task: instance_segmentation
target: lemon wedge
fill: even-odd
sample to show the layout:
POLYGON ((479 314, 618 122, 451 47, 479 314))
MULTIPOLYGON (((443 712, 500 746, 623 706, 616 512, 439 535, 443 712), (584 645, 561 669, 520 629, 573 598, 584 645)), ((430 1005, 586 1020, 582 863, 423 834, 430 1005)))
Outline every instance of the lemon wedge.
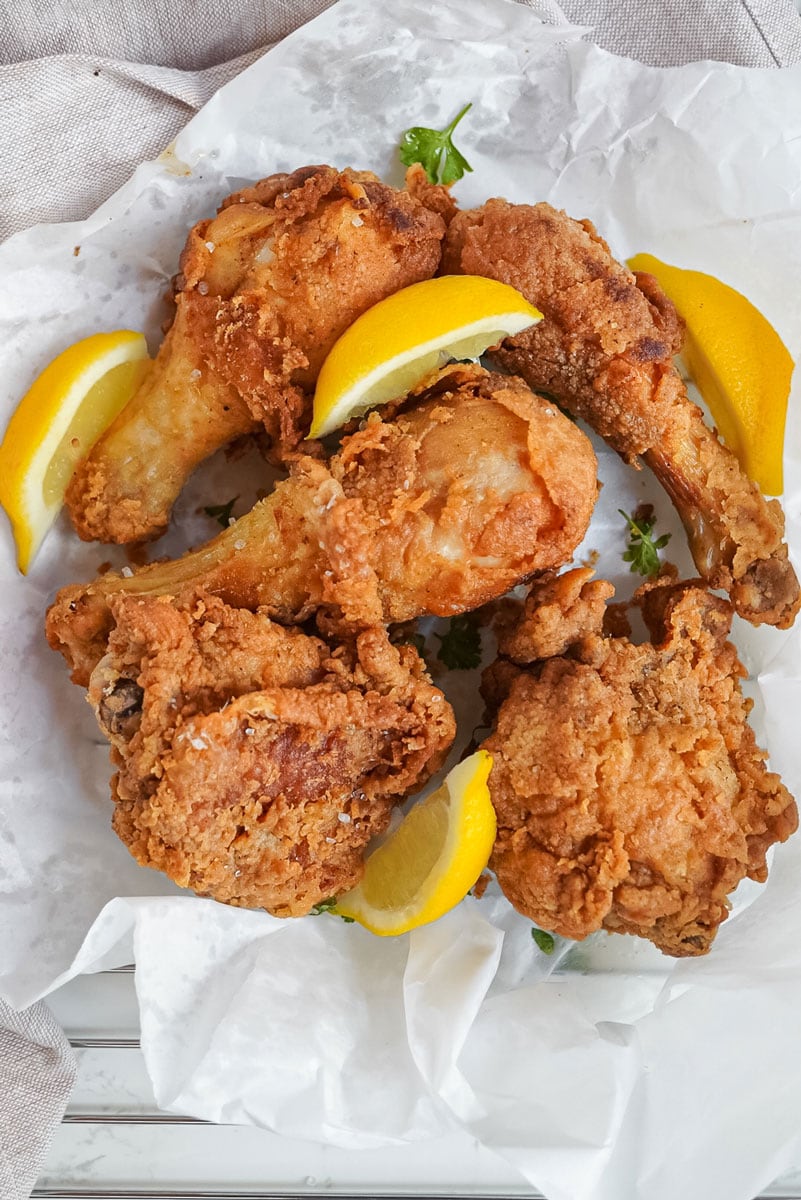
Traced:
POLYGON ((378 936, 398 935, 436 920, 460 902, 476 881, 489 860, 496 833, 496 819, 487 783, 493 760, 488 752, 479 750, 450 770, 442 786, 412 808, 389 839, 368 857, 361 884, 337 900, 334 912, 357 921, 378 936))
POLYGON ((686 339, 682 354, 688 373, 697 385, 726 444, 737 457, 744 471, 767 495, 780 495, 783 490, 783 452, 786 411, 794 362, 774 327, 744 295, 711 275, 671 266, 647 254, 639 254, 627 262, 632 270, 653 274, 686 323, 686 339))
POLYGON ((505 338, 521 332, 541 319, 542 314, 511 286, 482 276, 443 276, 414 284, 380 301, 359 317, 333 345, 320 371, 315 392, 312 424, 309 437, 323 437, 372 407, 406 394, 433 369, 450 359, 475 359, 505 338))
POLYGON ((132 396, 146 366, 147 350, 144 335, 129 330, 93 335, 72 345, 53 360, 36 379, 13 414, 0 447, 0 503, 12 522, 20 572, 25 573, 61 507, 66 489, 75 468, 132 396))

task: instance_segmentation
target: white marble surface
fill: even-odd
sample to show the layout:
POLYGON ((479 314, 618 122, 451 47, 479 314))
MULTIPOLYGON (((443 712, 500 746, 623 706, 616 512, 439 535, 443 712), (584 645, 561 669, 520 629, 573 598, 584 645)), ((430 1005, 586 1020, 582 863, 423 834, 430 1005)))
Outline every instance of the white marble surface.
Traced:
MULTIPOLYGON (((196 1200, 205 1192, 238 1196, 305 1196, 335 1193, 362 1197, 392 1196, 402 1192, 423 1196, 494 1197, 524 1197, 532 1200, 539 1195, 506 1163, 466 1135, 381 1150, 351 1152, 276 1136, 253 1128, 207 1125, 168 1118, 165 1124, 149 1123, 159 1115, 139 1049, 126 1043, 115 1047, 78 1047, 79 1076, 66 1119, 53 1142, 34 1196, 69 1193, 70 1200, 114 1200, 115 1193, 130 1196, 131 1188, 159 1200, 177 1192, 196 1200)), ((132 973, 115 972, 77 978, 50 997, 49 1004, 72 1040, 99 1039, 129 1043, 138 1039, 138 1018, 132 973)), ((762 1193, 766 1200, 797 1200, 801 1195, 801 1173, 793 1173, 762 1193)))
MULTIPOLYGON (((78 1049, 79 1075, 66 1120, 55 1139, 37 1189, 59 1189, 94 1197, 99 1190, 152 1189, 154 1198, 169 1190, 191 1189, 307 1195, 331 1191, 373 1196, 401 1189, 418 1194, 459 1194, 465 1196, 538 1196, 512 1168, 465 1134, 383 1150, 351 1152, 277 1136, 252 1128, 183 1123, 170 1116, 167 1124, 141 1123, 158 1114, 140 1051, 129 1045, 78 1049)), ((138 1038, 138 1019, 132 974, 119 972, 78 978, 55 993, 48 1002, 71 1038, 129 1041, 138 1038)))

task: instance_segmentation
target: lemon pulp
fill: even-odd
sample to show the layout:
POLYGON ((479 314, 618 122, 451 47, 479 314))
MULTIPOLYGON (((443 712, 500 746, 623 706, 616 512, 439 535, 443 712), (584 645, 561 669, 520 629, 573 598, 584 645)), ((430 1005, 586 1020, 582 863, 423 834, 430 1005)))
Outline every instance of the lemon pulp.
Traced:
POLYGON ((62 505, 66 489, 75 468, 133 395, 147 367, 147 349, 143 335, 128 330, 94 335, 74 344, 55 358, 35 380, 13 414, 0 447, 0 502, 12 522, 19 568, 24 574, 62 505))
POLYGON ((451 359, 475 359, 508 336, 521 332, 542 318, 540 313, 512 286, 478 276, 442 276, 414 284, 380 301, 356 320, 334 344, 324 363, 317 380, 310 437, 322 437, 376 405, 406 394, 438 366, 451 359))
POLYGON ((362 882, 337 900, 335 912, 353 919, 381 936, 397 935, 435 920, 459 903, 477 880, 489 858, 495 838, 496 820, 487 785, 493 758, 485 751, 478 751, 452 769, 441 786, 425 800, 415 805, 390 837, 368 857, 362 882))

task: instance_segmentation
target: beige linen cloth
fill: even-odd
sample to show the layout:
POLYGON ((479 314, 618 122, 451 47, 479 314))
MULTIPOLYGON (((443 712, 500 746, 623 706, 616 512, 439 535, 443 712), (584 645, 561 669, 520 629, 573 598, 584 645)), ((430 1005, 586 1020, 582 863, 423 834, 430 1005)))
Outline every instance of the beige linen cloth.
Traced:
MULTIPOLYGON (((35 223, 83 219, 126 180, 139 162, 156 156, 212 94, 264 51, 329 6, 332 0, 71 0, 0 0, 0 240, 35 223)), ((801 21, 794 0, 566 0, 561 9, 551 0, 519 0, 550 24, 568 21, 593 28, 595 41, 610 51, 664 67, 701 59, 718 59, 750 67, 779 67, 801 62, 801 21)), ((75 1078, 76 1062, 63 1034, 43 1004, 17 1014, 0 1002, 0 1200, 26 1200, 42 1167, 50 1138, 62 1115, 75 1078)))

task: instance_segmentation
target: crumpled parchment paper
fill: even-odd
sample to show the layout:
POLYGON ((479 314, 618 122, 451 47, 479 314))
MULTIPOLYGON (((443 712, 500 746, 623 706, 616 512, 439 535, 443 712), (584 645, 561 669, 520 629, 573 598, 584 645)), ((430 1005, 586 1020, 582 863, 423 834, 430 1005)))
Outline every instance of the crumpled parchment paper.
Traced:
MULTIPOLYGON (((80 544, 62 519, 26 580, 16 574, 9 528, 0 528, 0 771, 0 994, 23 1007, 76 973, 136 959, 143 1047, 161 1106, 219 1121, 252 1122, 283 1132, 354 1147, 424 1139, 461 1126, 505 1157, 553 1200, 747 1199, 801 1158, 801 837, 778 849, 767 887, 743 886, 708 959, 673 963, 634 939, 602 935, 546 958, 531 941, 530 926, 493 891, 408 937, 384 941, 328 916, 286 922, 183 895, 160 875, 137 867, 109 829, 108 752, 81 697, 41 634, 44 608, 57 585, 93 575, 103 558, 123 562, 117 551, 80 544)), ((544 199, 595 221, 620 258, 640 250, 717 275, 749 296, 774 324, 796 358, 801 343, 801 69, 758 71, 705 63, 661 71, 616 58, 583 41, 581 29, 541 25, 527 10, 500 0, 397 0, 390 8, 363 0, 343 0, 221 90, 156 162, 143 164, 124 188, 83 224, 34 228, 0 246, 0 420, 4 421, 42 365, 73 340, 102 329, 145 328, 155 350, 165 291, 188 228, 242 181, 314 161, 371 168, 394 183, 402 177, 395 149, 401 130, 412 124, 444 125, 466 100, 474 102, 459 141, 475 170, 456 187, 463 207, 500 194, 514 200, 544 199)), ((751 629, 738 622, 734 636, 757 684, 754 724, 792 791, 801 792, 801 634, 751 629)), ((617 510, 651 499, 681 572, 693 573, 679 525, 659 487, 598 446, 604 490, 581 556, 599 551, 598 569, 629 595, 635 583, 620 558, 626 537, 617 510)), ((262 467, 217 462, 202 468, 180 502, 176 527, 158 550, 172 553, 215 532, 198 507, 259 486, 262 467)), ((786 503, 790 546, 801 549, 801 397, 795 384, 788 431, 786 503)), ((446 678, 469 737, 477 673, 446 678)))

